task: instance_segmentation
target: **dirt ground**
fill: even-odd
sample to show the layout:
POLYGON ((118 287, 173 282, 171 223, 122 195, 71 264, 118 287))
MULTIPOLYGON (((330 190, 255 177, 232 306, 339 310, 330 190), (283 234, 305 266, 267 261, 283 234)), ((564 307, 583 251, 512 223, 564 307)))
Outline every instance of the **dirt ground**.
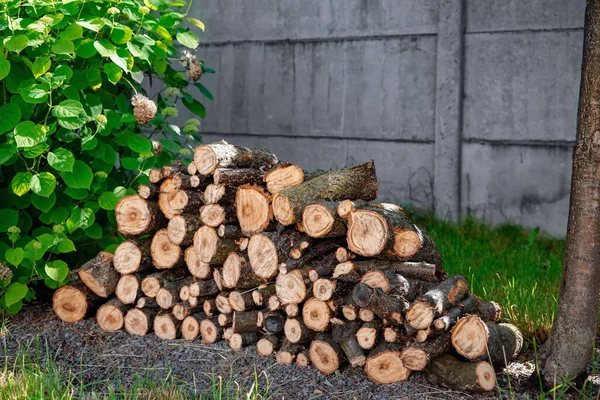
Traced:
MULTIPOLYGON (((266 378, 270 384, 270 399, 470 399, 495 399, 503 397, 498 390, 483 395, 460 393, 430 385, 423 374, 413 374, 407 382, 389 385, 375 385, 368 380, 361 368, 353 368, 328 376, 323 375, 314 369, 277 365, 273 359, 258 358, 253 347, 240 351, 233 351, 223 343, 208 346, 182 340, 164 341, 151 334, 144 337, 131 336, 123 332, 108 333, 99 329, 92 318, 72 325, 66 324, 56 318, 49 306, 32 306, 26 308, 17 316, 9 320, 5 337, 6 356, 11 360, 19 348, 31 347, 38 336, 41 349, 54 356, 57 364, 64 370, 69 369, 80 376, 84 383, 96 382, 104 380, 132 384, 138 375, 164 380, 168 377, 174 377, 181 387, 189 388, 190 398, 209 389, 212 379, 233 380, 243 388, 250 389, 254 380, 254 367, 261 376, 261 387, 266 387, 266 378)), ((508 375, 514 398, 537 398, 535 386, 526 380, 533 370, 533 363, 522 361, 511 365, 509 373, 499 373, 498 380, 508 395, 508 375)))

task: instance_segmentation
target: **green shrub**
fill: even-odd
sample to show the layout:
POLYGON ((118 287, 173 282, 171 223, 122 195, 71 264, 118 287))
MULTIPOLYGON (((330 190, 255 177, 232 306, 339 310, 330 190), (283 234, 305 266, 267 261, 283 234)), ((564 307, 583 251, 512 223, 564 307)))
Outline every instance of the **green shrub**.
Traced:
POLYGON ((75 267, 101 249, 113 250, 119 239, 115 233, 114 207, 120 198, 135 192, 134 184, 145 179, 150 168, 167 164, 175 158, 189 158, 190 150, 181 147, 188 140, 198 139, 198 120, 189 121, 182 129, 168 121, 178 113, 175 105, 178 100, 197 115, 204 119, 205 107, 192 97, 192 90, 212 100, 210 92, 197 81, 203 72, 215 72, 207 68, 192 54, 180 50, 197 48, 200 39, 190 30, 204 29, 203 23, 186 15, 190 5, 182 1, 156 1, 0 0, 0 30, 4 35, 0 48, 0 260, 5 265, 0 268, 0 307, 14 313, 19 311, 23 302, 35 297, 34 287, 43 280, 52 290, 68 281, 69 267, 75 267), (141 83, 153 75, 166 84, 153 101, 144 96, 141 83), (154 133, 163 138, 155 142, 149 139, 154 133), (145 123, 143 136, 141 123, 145 123))

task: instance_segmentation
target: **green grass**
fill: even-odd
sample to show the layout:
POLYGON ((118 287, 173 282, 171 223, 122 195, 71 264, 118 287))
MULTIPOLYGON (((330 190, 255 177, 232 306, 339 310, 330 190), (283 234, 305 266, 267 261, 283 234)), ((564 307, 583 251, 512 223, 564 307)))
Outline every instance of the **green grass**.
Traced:
POLYGON ((505 225, 494 228, 471 219, 456 225, 440 221, 427 214, 412 212, 413 219, 427 230, 443 255, 445 270, 452 275, 457 274, 462 275, 469 281, 472 292, 487 300, 497 301, 503 308, 503 320, 517 325, 529 339, 536 338, 543 341, 551 327, 556 307, 564 254, 564 241, 548 237, 536 230, 528 230, 512 225, 505 225))

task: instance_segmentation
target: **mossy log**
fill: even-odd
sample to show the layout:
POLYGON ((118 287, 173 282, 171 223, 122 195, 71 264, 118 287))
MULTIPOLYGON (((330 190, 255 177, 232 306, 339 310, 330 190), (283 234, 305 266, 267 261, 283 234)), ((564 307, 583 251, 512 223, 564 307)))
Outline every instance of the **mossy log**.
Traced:
POLYGON ((213 177, 215 184, 232 187, 238 187, 247 184, 258 184, 262 183, 265 174, 263 170, 252 168, 242 168, 238 169, 226 168, 219 168, 214 173, 213 177))
POLYGON ((460 361, 448 353, 435 359, 430 362, 427 372, 427 377, 430 383, 454 390, 466 392, 479 392, 492 391, 496 386, 496 375, 493 367, 487 361, 482 361, 475 363, 460 361))

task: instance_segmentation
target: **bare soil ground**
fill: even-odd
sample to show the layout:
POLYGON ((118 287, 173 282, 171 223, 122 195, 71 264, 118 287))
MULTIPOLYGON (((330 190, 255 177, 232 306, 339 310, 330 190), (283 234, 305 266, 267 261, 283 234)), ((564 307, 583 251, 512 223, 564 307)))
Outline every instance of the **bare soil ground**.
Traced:
POLYGON ((485 394, 470 394, 452 391, 430 385, 423 374, 414 374, 407 382, 389 385, 376 385, 369 381, 361 368, 351 368, 329 376, 323 375, 314 369, 277 365, 274 360, 258 357, 253 347, 240 351, 233 351, 223 343, 208 346, 182 340, 164 341, 150 334, 145 337, 130 336, 124 332, 107 333, 99 329, 92 317, 72 325, 66 324, 56 318, 49 306, 33 306, 25 308, 18 316, 9 319, 5 339, 5 355, 10 362, 19 349, 30 347, 32 352, 37 337, 42 350, 52 355, 63 371, 71 370, 86 384, 99 381, 132 384, 138 375, 153 379, 176 378, 180 385, 189 388, 190 397, 194 397, 210 389, 214 380, 234 381, 244 390, 248 390, 254 382, 255 370, 260 374, 260 384, 264 389, 270 383, 269 395, 271 399, 494 399, 502 397, 501 393, 508 392, 508 376, 513 398, 537 398, 535 385, 526 380, 533 370, 533 364, 523 360, 510 366, 507 373, 499 373, 498 380, 502 389, 485 394))

